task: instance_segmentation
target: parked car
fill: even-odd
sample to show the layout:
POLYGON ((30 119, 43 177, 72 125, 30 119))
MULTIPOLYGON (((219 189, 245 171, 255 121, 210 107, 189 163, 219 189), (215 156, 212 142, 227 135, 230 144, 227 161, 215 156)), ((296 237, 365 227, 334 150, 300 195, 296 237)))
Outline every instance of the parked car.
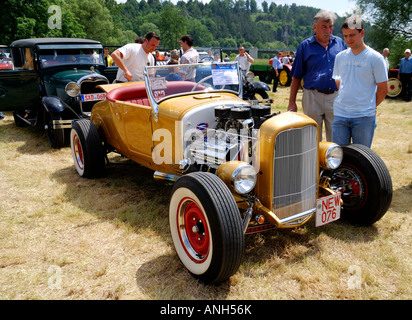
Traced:
POLYGON ((100 42, 86 39, 58 38, 40 38, 36 39, 26 39, 14 41, 8 49, 11 53, 12 64, 14 67, 0 72, 0 111, 13 111, 14 120, 17 126, 28 126, 43 125, 51 146, 57 148, 64 146, 73 120, 89 117, 92 107, 97 101, 105 99, 106 93, 96 86, 109 83, 108 76, 113 76, 115 69, 106 68, 103 59, 103 48, 100 42))
MULTIPOLYGON (((242 79, 236 63, 210 64, 209 74, 198 82, 180 81, 166 81, 164 74, 177 66, 165 66, 145 67, 145 82, 104 85, 99 86, 107 95, 107 99, 94 104, 90 118, 74 121, 70 135, 71 149, 76 171, 81 177, 94 178, 104 175, 106 155, 114 151, 154 171, 154 177, 174 182, 170 197, 169 216, 170 231, 178 257, 191 274, 205 283, 218 283, 226 280, 239 269, 245 250, 245 235, 278 228, 294 228, 304 225, 313 217, 318 227, 341 218, 353 224, 368 226, 379 220, 389 208, 392 197, 392 181, 385 164, 375 152, 361 145, 340 146, 329 142, 319 142, 319 129, 315 121, 303 114, 291 112, 271 113, 271 105, 250 103, 242 99, 242 79)), ((194 69, 206 65, 196 64, 183 67, 194 69)))
POLYGON ((13 68, 13 63, 11 58, 5 57, 1 58, 0 56, 0 71, 5 70, 12 70, 13 68))

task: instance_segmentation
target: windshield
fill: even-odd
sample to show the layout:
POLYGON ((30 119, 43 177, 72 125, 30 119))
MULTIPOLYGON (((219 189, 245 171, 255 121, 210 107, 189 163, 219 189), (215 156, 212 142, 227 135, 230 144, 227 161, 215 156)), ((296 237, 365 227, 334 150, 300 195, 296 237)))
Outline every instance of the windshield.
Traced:
POLYGON ((63 65, 74 64, 99 65, 104 65, 102 49, 49 49, 45 50, 40 50, 40 60, 43 68, 47 67, 63 65))
POLYGON ((183 65, 176 64, 172 65, 157 66, 145 68, 145 80, 148 92, 157 103, 165 98, 177 95, 184 95, 189 93, 230 91, 238 95, 240 94, 241 86, 238 84, 241 83, 238 66, 235 61, 230 63, 215 63, 183 65))

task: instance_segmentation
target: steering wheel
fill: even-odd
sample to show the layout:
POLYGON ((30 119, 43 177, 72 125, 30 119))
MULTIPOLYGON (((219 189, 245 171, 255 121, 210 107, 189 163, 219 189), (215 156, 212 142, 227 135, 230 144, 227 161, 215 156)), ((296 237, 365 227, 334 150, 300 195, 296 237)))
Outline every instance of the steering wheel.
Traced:
MULTIPOLYGON (((212 75, 210 75, 206 77, 197 82, 192 89, 191 92, 194 92, 197 87, 204 82, 210 79, 211 77, 212 79, 212 75)), ((224 89, 225 87, 225 85, 223 85, 221 89, 224 89)))

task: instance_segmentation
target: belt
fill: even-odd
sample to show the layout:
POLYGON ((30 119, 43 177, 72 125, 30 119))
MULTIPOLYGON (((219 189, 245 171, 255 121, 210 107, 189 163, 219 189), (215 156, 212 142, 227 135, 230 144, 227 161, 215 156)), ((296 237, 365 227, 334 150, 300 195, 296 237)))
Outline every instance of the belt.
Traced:
POLYGON ((328 95, 331 94, 335 93, 337 91, 327 91, 314 89, 310 89, 310 90, 314 90, 320 93, 328 95))

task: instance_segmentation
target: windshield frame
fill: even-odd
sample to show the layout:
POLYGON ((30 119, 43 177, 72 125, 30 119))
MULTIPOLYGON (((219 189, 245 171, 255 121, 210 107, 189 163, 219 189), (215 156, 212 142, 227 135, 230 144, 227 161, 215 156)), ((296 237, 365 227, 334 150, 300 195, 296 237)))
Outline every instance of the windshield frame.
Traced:
MULTIPOLYGON (((159 105, 162 102, 171 98, 182 96, 186 96, 189 94, 197 95, 202 94, 209 94, 214 93, 229 92, 234 94, 241 98, 243 93, 242 75, 237 61, 233 62, 208 63, 186 64, 153 66, 144 66, 144 78, 147 95, 151 103, 153 116, 156 122, 158 121, 159 105), (152 84, 154 83, 160 84, 159 88, 162 89, 161 85, 167 86, 167 83, 174 81, 164 81, 165 77, 159 76, 160 77, 153 76, 161 69, 184 68, 206 68, 210 65, 210 74, 198 81, 191 81, 196 84, 192 88, 198 88, 202 83, 211 78, 212 80, 216 79, 212 72, 212 70, 219 66, 222 68, 231 68, 231 72, 236 71, 236 75, 237 83, 232 84, 236 87, 237 85, 237 90, 234 90, 225 85, 219 88, 216 88, 209 84, 202 90, 190 91, 184 91, 159 97, 154 94, 155 89, 152 90, 152 84), (154 79, 159 80, 155 82, 154 79)), ((166 89, 166 86, 162 88, 166 89)))

